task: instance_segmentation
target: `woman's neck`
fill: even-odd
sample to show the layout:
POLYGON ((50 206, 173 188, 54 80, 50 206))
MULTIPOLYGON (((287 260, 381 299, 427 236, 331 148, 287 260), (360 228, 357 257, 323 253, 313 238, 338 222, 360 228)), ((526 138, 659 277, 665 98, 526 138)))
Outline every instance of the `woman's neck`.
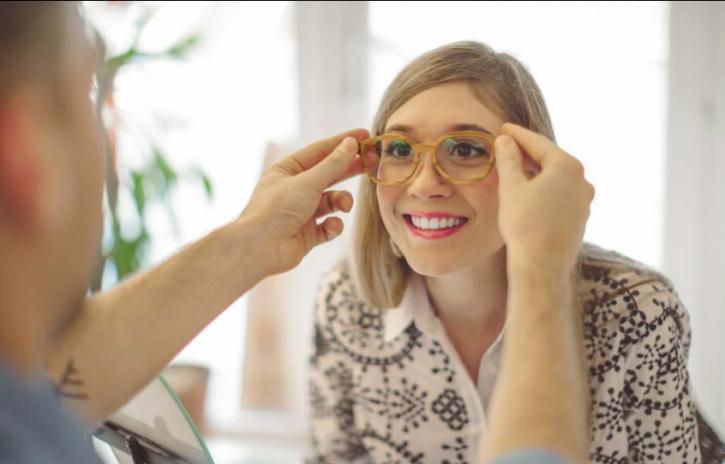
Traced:
POLYGON ((505 249, 502 249, 488 260, 477 265, 440 277, 425 277, 426 285, 431 301, 439 318, 450 324, 457 326, 475 328, 482 330, 491 322, 504 320, 505 312, 507 285, 506 262, 505 249))
POLYGON ((505 322, 506 312, 507 275, 505 250, 503 249, 490 259, 476 266, 442 277, 432 278, 426 277, 426 284, 431 302, 454 348, 458 354, 471 380, 477 382, 481 359, 501 332, 505 322))

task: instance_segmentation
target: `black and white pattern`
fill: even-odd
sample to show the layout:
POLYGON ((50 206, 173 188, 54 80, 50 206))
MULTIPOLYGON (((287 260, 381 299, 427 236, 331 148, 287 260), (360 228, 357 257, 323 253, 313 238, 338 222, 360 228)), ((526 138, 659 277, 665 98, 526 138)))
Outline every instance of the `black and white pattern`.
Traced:
MULTIPOLYGON (((329 273, 322 282, 315 315, 315 349, 311 361, 310 396, 314 453, 309 463, 423 463, 460 464, 473 462, 481 432, 486 429, 485 410, 489 392, 481 391, 481 385, 493 383, 500 350, 493 346, 481 362, 481 372, 491 372, 492 379, 479 378, 478 386, 470 380, 434 314, 420 285, 410 284, 401 307, 383 312, 365 305, 356 293, 350 274, 344 265, 329 273)), ((590 416, 591 432, 590 460, 597 463, 701 463, 696 420, 686 363, 690 340, 688 316, 668 281, 646 267, 615 254, 588 246, 581 268, 584 339, 592 404, 590 416)))

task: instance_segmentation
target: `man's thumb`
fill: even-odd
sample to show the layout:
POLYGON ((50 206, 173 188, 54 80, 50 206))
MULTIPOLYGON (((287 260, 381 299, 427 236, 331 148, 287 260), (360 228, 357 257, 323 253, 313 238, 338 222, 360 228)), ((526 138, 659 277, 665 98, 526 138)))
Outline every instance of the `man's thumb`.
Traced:
POLYGON ((325 159, 302 174, 305 182, 310 182, 311 186, 316 188, 322 191, 330 187, 347 172, 357 153, 357 141, 352 137, 346 137, 325 159))
POLYGON ((507 184, 516 183, 527 179, 523 171, 522 160, 522 154, 518 146, 512 138, 507 135, 499 135, 495 142, 496 167, 500 180, 500 184, 507 184))

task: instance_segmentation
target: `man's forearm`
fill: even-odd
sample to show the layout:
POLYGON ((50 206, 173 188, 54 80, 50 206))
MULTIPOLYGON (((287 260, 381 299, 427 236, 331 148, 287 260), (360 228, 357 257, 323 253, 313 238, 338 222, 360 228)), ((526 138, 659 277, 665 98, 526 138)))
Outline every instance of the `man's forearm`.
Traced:
POLYGON ((250 220, 241 219, 207 235, 155 268, 129 279, 112 289, 87 299, 78 318, 68 327, 49 359, 49 371, 62 397, 93 420, 99 420, 114 412, 147 383, 198 333, 234 301, 264 277, 264 249, 250 220))
POLYGON ((586 462, 587 425, 586 420, 587 395, 578 331, 570 281, 565 272, 548 273, 532 267, 530 263, 523 262, 519 265, 513 258, 509 263, 509 294, 506 336, 501 369, 495 389, 484 459, 527 448, 553 448, 575 462, 586 462))
POLYGON ((58 386, 58 391, 93 419, 102 419, 122 405, 157 374, 179 350, 227 307, 265 276, 291 269, 313 248, 337 237, 344 227, 340 218, 327 216, 338 211, 350 211, 353 197, 347 192, 328 190, 334 184, 362 172, 363 168, 357 153, 357 141, 369 137, 368 131, 357 129, 315 142, 272 165, 262 175, 240 219, 216 231, 187 247, 163 264, 85 302, 80 315, 61 336, 57 347, 49 358, 49 369, 58 386))

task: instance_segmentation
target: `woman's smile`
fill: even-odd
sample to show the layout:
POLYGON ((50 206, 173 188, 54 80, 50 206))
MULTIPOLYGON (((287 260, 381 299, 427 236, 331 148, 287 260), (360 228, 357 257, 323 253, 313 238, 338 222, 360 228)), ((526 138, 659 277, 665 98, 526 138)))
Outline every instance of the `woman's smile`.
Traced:
POLYGON ((402 214, 403 221, 412 235, 426 239, 439 239, 449 237, 462 230, 468 222, 468 218, 464 216, 460 216, 445 212, 433 212, 411 211, 402 214))

